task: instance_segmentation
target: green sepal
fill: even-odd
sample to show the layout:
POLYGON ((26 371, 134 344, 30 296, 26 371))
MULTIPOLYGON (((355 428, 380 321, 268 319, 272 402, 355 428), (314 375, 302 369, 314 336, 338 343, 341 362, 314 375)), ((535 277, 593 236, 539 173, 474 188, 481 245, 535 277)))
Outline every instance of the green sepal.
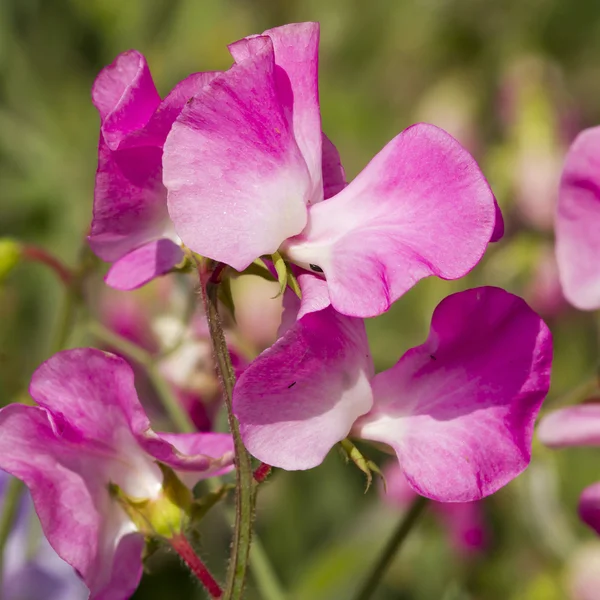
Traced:
POLYGON ((151 574, 153 570, 149 563, 154 559, 156 555, 162 547, 159 538, 154 537, 150 536, 146 536, 145 540, 145 544, 142 553, 142 561, 143 569, 146 574, 151 574))
POLYGON ((214 491, 204 495, 201 497, 193 501, 191 508, 191 523, 194 525, 201 521, 211 508, 226 497, 229 492, 235 489, 235 485, 231 484, 224 484, 214 491))
POLYGON ((261 258, 258 258, 245 269, 241 274, 246 275, 254 275, 262 278, 268 281, 275 281, 275 278, 269 269, 261 258))
POLYGON ((271 256, 277 275, 280 288, 278 295, 276 297, 281 296, 284 292, 287 286, 288 280, 288 266, 283 257, 278 252, 274 252, 271 256))
POLYGON ((235 306, 232 292, 231 283, 231 279, 225 278, 220 284, 218 290, 218 298, 221 303, 225 306, 231 315, 231 316, 235 323, 235 306))
POLYGON ((366 458, 354 444, 347 438, 340 442, 341 448, 346 459, 354 463, 366 476, 367 484, 366 482, 365 494, 369 489, 373 479, 373 473, 382 478, 384 487, 386 490, 386 481, 379 467, 372 461, 366 458))

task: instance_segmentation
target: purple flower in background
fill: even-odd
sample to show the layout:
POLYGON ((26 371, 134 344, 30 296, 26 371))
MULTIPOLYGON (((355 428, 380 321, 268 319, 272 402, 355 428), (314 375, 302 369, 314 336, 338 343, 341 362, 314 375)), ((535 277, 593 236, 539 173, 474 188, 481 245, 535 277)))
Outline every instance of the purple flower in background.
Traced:
MULTIPOLYGON (((561 448, 573 446, 600 446, 600 403, 590 402, 557 410, 543 418, 538 428, 538 436, 541 442, 552 448, 561 448)), ((600 535, 600 482, 588 486, 581 494, 578 510, 580 518, 600 535)))
MULTIPOLYGON (((443 503, 433 502, 432 507, 447 532, 448 540, 452 548, 464 557, 468 557, 483 551, 486 545, 486 531, 484 523, 482 505, 478 502, 451 502, 443 503)), ((399 465, 397 463, 388 465, 384 472, 386 486, 380 485, 382 499, 391 507, 399 509, 406 509, 414 498, 416 494, 407 481, 399 465)))
POLYGON ((573 305, 580 309, 589 310, 600 308, 600 126, 582 131, 569 149, 565 162, 561 180, 556 221, 556 250, 559 273, 565 296, 573 305))
POLYGON ((406 352, 394 367, 374 376, 363 320, 339 315, 331 307, 302 317, 269 349, 262 353, 242 374, 234 390, 234 408, 246 446, 255 457, 269 464, 290 470, 311 468, 320 464, 329 450, 348 435, 383 443, 393 449, 410 486, 420 494, 439 501, 468 502, 492 494, 523 471, 529 463, 534 421, 549 387, 552 349, 551 335, 545 323, 519 298, 499 288, 485 287, 454 294, 443 300, 434 312, 428 341, 406 352))
POLYGON ((117 289, 126 290, 134 289, 167 272, 183 259, 180 243, 167 212, 166 191, 162 183, 162 147, 173 122, 189 98, 214 77, 216 73, 195 73, 179 83, 164 100, 160 99, 144 56, 133 50, 121 54, 98 75, 92 90, 93 101, 100 114, 101 124, 94 203, 94 211, 89 240, 92 249, 100 258, 113 264, 106 277, 107 284, 117 289))
POLYGON ((0 468, 23 480, 30 490, 45 536, 61 558, 74 567, 89 589, 93 600, 119 600, 129 598, 138 585, 142 570, 141 557, 144 539, 137 526, 109 488, 115 485, 127 498, 159 503, 163 497, 163 472, 158 464, 169 466, 188 485, 227 469, 233 458, 231 437, 225 434, 158 434, 153 431, 136 394, 131 367, 119 357, 90 348, 62 351, 41 365, 31 378, 30 393, 39 406, 10 405, 0 410, 0 468))
POLYGON ((235 63, 227 72, 219 74, 194 96, 177 117, 164 145, 164 183, 168 191, 168 210, 180 238, 194 251, 242 270, 258 257, 279 251, 319 283, 300 283, 312 289, 312 301, 304 300, 303 314, 331 304, 337 311, 350 316, 365 317, 379 315, 421 278, 434 275, 447 279, 461 278, 479 262, 490 240, 502 236, 502 218, 489 186, 472 156, 448 134, 433 125, 413 125, 393 139, 347 187, 336 147, 322 135, 318 90, 318 58, 319 26, 316 22, 286 25, 239 41, 229 47, 235 63))
MULTIPOLYGON (((16 521, 10 534, 4 551, 2 581, 0 588, 0 597, 4 600, 36 600, 44 598, 46 600, 84 600, 88 598, 89 592, 71 567, 60 558, 41 534, 36 538, 33 530, 39 526, 33 507, 30 496, 26 495, 21 501, 16 521)), ((0 470, 0 497, 2 496, 10 477, 0 470)))

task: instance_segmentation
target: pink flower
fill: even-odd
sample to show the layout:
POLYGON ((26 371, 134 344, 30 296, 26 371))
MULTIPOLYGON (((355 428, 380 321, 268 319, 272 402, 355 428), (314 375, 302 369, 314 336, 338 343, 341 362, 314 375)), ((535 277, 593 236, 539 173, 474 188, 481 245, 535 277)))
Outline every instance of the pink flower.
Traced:
POLYGON ((158 464, 167 465, 188 485, 228 468, 232 460, 232 441, 226 434, 157 434, 152 430, 135 392, 132 369, 121 358, 90 348, 63 351, 42 364, 33 375, 29 391, 39 406, 10 405, 0 410, 0 468, 23 480, 30 490, 44 533, 59 556, 75 568, 88 587, 94 600, 119 600, 129 598, 138 584, 142 572, 141 554, 145 539, 127 513, 109 491, 109 485, 114 484, 128 497, 139 500, 159 501, 162 496, 163 476, 158 464))
MULTIPOLYGON (((486 545, 486 533, 484 525, 482 505, 478 502, 456 502, 444 503, 434 502, 432 507, 441 522, 446 529, 449 541, 453 548, 464 557, 483 551, 486 545)), ((411 502, 415 498, 416 494, 410 486, 398 463, 388 465, 384 471, 386 490, 382 484, 380 488, 383 500, 389 505, 395 508, 406 509, 411 502)))
POLYGON ((523 471, 529 463, 534 421, 549 387, 552 348, 550 332, 542 320, 521 299, 499 288, 483 287, 451 295, 441 302, 433 314, 430 335, 424 344, 407 351, 393 368, 374 376, 363 320, 337 314, 331 307, 302 317, 269 349, 262 353, 244 372, 235 387, 233 401, 244 441, 251 454, 269 464, 289 470, 311 468, 321 463, 330 448, 349 435, 391 446, 411 487, 418 493, 439 501, 469 502, 493 493, 523 471))
POLYGON ((181 81, 164 100, 160 99, 145 59, 139 52, 132 50, 121 54, 98 75, 92 90, 93 101, 100 114, 101 126, 94 204, 94 212, 89 239, 92 250, 103 260, 114 263, 106 278, 108 285, 117 289, 126 290, 134 289, 167 272, 183 259, 180 243, 167 213, 166 190, 162 183, 162 147, 173 122, 187 101, 214 77, 216 73, 196 73, 181 81))
POLYGON ((165 143, 163 161, 169 212, 179 236, 194 251, 242 271, 258 257, 281 251, 287 259, 305 269, 306 275, 323 283, 312 286, 316 296, 303 312, 332 304, 337 311, 350 316, 365 317, 379 315, 421 278, 434 275, 447 279, 461 278, 477 264, 491 239, 502 236, 502 219, 489 186, 471 155, 447 133, 429 124, 414 125, 393 139, 347 187, 336 147, 322 135, 318 91, 318 23, 302 23, 283 26, 232 44, 229 49, 236 63, 225 73, 219 74, 187 104, 175 121, 165 143))
POLYGON ((565 297, 576 307, 585 310, 592 310, 600 307, 600 126, 583 131, 577 137, 567 153, 561 180, 556 221, 556 252, 560 277, 565 297))
MULTIPOLYGON (((538 429, 538 436, 541 442, 552 448, 562 448, 572 446, 600 446, 600 403, 590 402, 557 410, 543 418, 538 429)), ((580 518, 600 535, 600 481, 586 488, 581 495, 578 509, 580 518)))

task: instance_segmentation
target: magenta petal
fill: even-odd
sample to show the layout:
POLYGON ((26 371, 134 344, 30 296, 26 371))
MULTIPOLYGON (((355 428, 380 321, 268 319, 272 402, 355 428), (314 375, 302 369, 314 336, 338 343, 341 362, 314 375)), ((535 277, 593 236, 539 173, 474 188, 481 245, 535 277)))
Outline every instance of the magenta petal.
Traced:
POLYGON ((520 298, 498 288, 484 287, 452 295, 443 300, 434 312, 429 337, 424 344, 408 351, 394 367, 376 376, 373 381, 374 405, 372 411, 357 423, 356 432, 365 438, 389 444, 395 451, 410 484, 419 494, 441 501, 462 502, 476 500, 495 492, 523 471, 529 462, 534 421, 549 387, 552 350, 551 335, 546 325, 520 298))
POLYGON ((130 50, 121 54, 108 66, 104 68, 95 80, 92 91, 92 96, 94 104, 99 111, 102 123, 102 133, 107 144, 111 150, 116 150, 124 138, 130 133, 140 129, 146 124, 160 103, 160 97, 156 89, 144 56, 134 50, 130 50))
POLYGON ((243 271, 257 256, 274 253, 285 239, 300 232, 306 224, 306 205, 310 197, 311 181, 305 161, 295 141, 280 103, 275 82, 275 67, 272 41, 266 37, 258 37, 246 42, 256 47, 250 58, 232 66, 230 70, 218 76, 185 107, 176 121, 165 143, 163 161, 165 186, 168 190, 169 213, 179 236, 194 251, 243 271))
POLYGON ((59 556, 75 568, 91 591, 91 598, 95 600, 105 599, 126 598, 133 593, 138 584, 142 573, 141 554, 144 539, 139 535, 128 535, 128 519, 118 506, 112 506, 103 475, 104 460, 98 451, 94 451, 84 444, 70 443, 76 436, 67 423, 53 420, 47 411, 41 408, 14 404, 0 410, 0 468, 23 480, 29 488, 45 535, 59 556))
POLYGON ((407 129, 390 142, 346 188, 329 200, 310 206, 307 229, 286 243, 285 252, 291 260, 308 269, 311 263, 321 268, 328 283, 332 306, 343 314, 360 317, 376 316, 386 311, 392 303, 422 278, 433 275, 446 279, 455 279, 463 276, 477 264, 489 243, 495 224, 495 200, 487 182, 471 155, 450 135, 433 125, 419 124, 407 129))
POLYGON ((600 536, 600 481, 584 489, 580 498, 578 510, 580 518, 588 525, 600 536))
POLYGON ((339 193, 347 185, 345 171, 342 165, 340 156, 338 150, 328 137, 323 132, 322 137, 322 165, 323 189, 324 199, 327 199, 339 193))
POLYGON ((250 453, 266 463, 289 470, 308 469, 319 465, 334 444, 345 438, 356 418, 369 410, 372 404, 372 396, 369 382, 373 368, 363 321, 345 317, 329 308, 306 316, 291 328, 270 348, 265 351, 247 368, 239 379, 233 394, 234 411, 239 421, 242 438, 250 453))
POLYGON ((161 147, 147 146, 128 148, 112 152, 101 138, 98 151, 99 155, 94 196, 93 220, 89 237, 89 242, 94 253, 104 260, 111 262, 119 259, 129 252, 140 246, 163 236, 172 228, 166 206, 166 191, 162 184, 161 147))
POLYGON ((572 446, 600 446, 600 404, 594 403, 588 403, 557 410, 549 414, 542 419, 537 430, 537 434, 540 441, 547 446, 557 448, 572 446))
POLYGON ((560 186, 556 222, 556 249, 559 272, 564 293, 567 300, 580 309, 589 310, 600 308, 600 126, 582 131, 570 148, 566 158, 560 186))
POLYGON ((500 208, 495 198, 494 197, 495 209, 495 220, 494 229, 491 237, 490 242, 497 242, 503 237, 504 233, 504 222, 502 213, 500 208))
POLYGON ((172 268, 183 260, 184 256, 182 248, 168 239, 159 239, 138 248, 114 263, 105 277, 106 284, 117 290, 133 290, 147 283, 156 277, 168 273, 172 268))

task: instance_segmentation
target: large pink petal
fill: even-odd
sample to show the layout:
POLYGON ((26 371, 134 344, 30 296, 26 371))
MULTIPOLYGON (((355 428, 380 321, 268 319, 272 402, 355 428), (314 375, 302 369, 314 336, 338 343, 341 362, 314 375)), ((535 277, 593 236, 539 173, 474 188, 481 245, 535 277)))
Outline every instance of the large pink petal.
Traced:
POLYGON ((346 437, 356 418, 368 411, 373 401, 369 382, 373 369, 363 321, 345 317, 328 308, 305 316, 283 335, 273 346, 262 353, 243 373, 234 389, 234 411, 239 421, 242 437, 248 450, 259 459, 269 464, 290 470, 311 468, 320 464, 333 445, 346 437))
POLYGON ((218 76, 183 109, 165 143, 163 160, 164 174, 163 181, 168 190, 168 208, 177 232, 186 245, 202 255, 228 264, 242 271, 258 256, 275 252, 285 239, 300 232, 306 224, 306 205, 310 197, 311 179, 305 162, 283 112, 275 84, 275 68, 272 42, 266 36, 247 41, 257 49, 248 59, 233 65, 229 71, 218 76))
POLYGON ((558 448, 572 446, 600 446, 600 403, 587 403, 557 410, 549 414, 542 419, 537 430, 538 437, 542 443, 550 447, 558 448))
POLYGON ((121 54, 108 66, 104 68, 95 80, 92 90, 92 97, 94 104, 99 111, 102 123, 102 134, 110 150, 116 150, 123 139, 131 133, 140 129, 146 124, 160 103, 160 97, 156 89, 144 56, 134 50, 130 50, 121 54))
POLYGON ((560 277, 565 297, 577 308, 588 310, 600 308, 600 126, 583 131, 576 139, 567 155, 561 180, 556 221, 556 251, 560 277))
POLYGON ((134 592, 142 573, 141 554, 143 543, 142 535, 132 534, 133 526, 125 514, 109 497, 105 475, 106 457, 88 444, 74 442, 78 432, 72 431, 68 422, 53 418, 45 409, 14 404, 0 410, 0 468, 23 480, 30 490, 45 536, 59 555, 77 570, 88 587, 94 600, 124 599, 134 592))
POLYGON ((89 238, 90 245, 95 254, 106 261, 113 262, 140 246, 164 236, 173 227, 169 218, 166 203, 166 191, 162 184, 161 148, 156 146, 145 146, 128 148, 112 152, 101 138, 98 152, 99 156, 94 195, 93 218, 89 238))
POLYGON ((313 264, 323 271, 328 283, 332 306, 343 314, 360 317, 376 316, 386 311, 392 303, 422 278, 433 275, 446 279, 457 279, 470 271, 482 257, 494 229, 496 217, 495 200, 488 184, 471 155, 450 135, 433 125, 419 124, 409 128, 392 140, 350 184, 334 197, 310 207, 307 229, 286 243, 285 252, 290 259, 309 270, 313 264))
POLYGON ((600 535, 600 481, 584 489, 580 498, 578 510, 580 518, 600 535))
POLYGON ((408 351, 394 367, 376 376, 373 381, 374 405, 372 411, 357 423, 356 432, 365 438, 387 443, 395 450, 409 482, 418 493, 437 500, 459 502, 476 500, 493 493, 523 471, 529 462, 534 421, 549 387, 552 349, 551 335, 546 325, 520 298, 498 288, 484 287, 455 294, 444 299, 435 310, 428 339, 424 344, 408 351))
POLYGON ((147 283, 156 277, 168 273, 172 268, 183 260, 184 256, 182 248, 170 240, 164 238, 149 243, 134 250, 115 262, 108 272, 105 278, 107 285, 118 290, 133 290, 147 283))
MULTIPOLYGON (((320 201, 323 197, 321 142, 321 122, 318 89, 318 64, 319 24, 314 22, 289 24, 265 31, 261 36, 268 36, 273 44, 275 59, 275 79, 279 99, 292 130, 295 139, 306 162, 312 181, 310 196, 311 202, 320 201)), ((251 41, 259 36, 252 36, 230 45, 229 49, 236 63, 246 60, 257 50, 251 41)))

